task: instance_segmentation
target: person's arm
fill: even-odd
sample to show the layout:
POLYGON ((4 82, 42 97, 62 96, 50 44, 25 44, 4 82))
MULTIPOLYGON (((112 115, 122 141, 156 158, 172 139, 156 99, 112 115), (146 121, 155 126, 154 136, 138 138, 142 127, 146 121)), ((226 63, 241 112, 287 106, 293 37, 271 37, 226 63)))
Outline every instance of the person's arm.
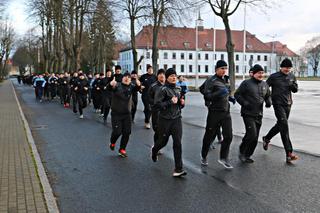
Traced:
POLYGON ((289 82, 290 90, 294 93, 298 92, 298 86, 296 78, 292 73, 292 79, 290 79, 290 84, 289 82))
POLYGON ((249 105, 248 101, 246 101, 243 95, 244 94, 247 92, 246 89, 246 82, 242 82, 239 87, 236 91, 234 95, 235 98, 238 103, 242 106, 247 106, 249 105))
POLYGON ((267 91, 267 92, 264 98, 265 102, 265 104, 266 108, 270 108, 272 104, 272 102, 270 89, 268 86, 267 91))

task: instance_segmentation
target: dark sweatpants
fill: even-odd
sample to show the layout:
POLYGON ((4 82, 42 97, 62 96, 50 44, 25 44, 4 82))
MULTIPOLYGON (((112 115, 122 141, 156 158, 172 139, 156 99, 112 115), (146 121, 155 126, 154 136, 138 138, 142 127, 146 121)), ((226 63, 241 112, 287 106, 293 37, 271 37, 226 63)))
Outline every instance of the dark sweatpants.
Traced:
POLYGON ((83 109, 86 108, 87 104, 87 96, 86 94, 78 95, 80 94, 76 95, 76 100, 78 104, 78 108, 80 115, 83 115, 83 109))
POLYGON ((203 158, 206 158, 209 150, 212 139, 216 134, 218 129, 221 125, 222 130, 223 140, 221 144, 220 155, 220 159, 228 159, 230 144, 231 144, 233 135, 232 134, 232 123, 231 119, 230 112, 219 111, 215 111, 209 110, 208 112, 206 128, 205 135, 204 134, 202 149, 201 154, 203 158))
POLYGON ((181 118, 177 118, 173 120, 169 120, 159 117, 158 130, 158 132, 159 136, 154 145, 152 151, 154 153, 158 153, 161 149, 167 145, 170 136, 172 136, 173 142, 173 148, 175 164, 175 169, 177 170, 181 170, 183 166, 182 157, 182 146, 181 142, 182 136, 182 125, 181 118))
POLYGON ((137 109, 138 99, 137 95, 133 96, 135 95, 132 95, 132 107, 131 111, 132 121, 134 121, 135 116, 137 109))
POLYGON ((258 142, 258 139, 260 130, 262 123, 262 117, 260 116, 256 117, 250 116, 243 116, 246 132, 244 138, 243 136, 242 142, 240 146, 240 153, 244 155, 244 156, 248 158, 253 154, 258 142))
POLYGON ((111 111, 112 130, 112 132, 110 142, 113 144, 115 144, 118 138, 122 135, 121 139, 120 148, 121 149, 126 149, 126 147, 128 143, 131 132, 131 114, 119 114, 112 112, 111 111))
POLYGON ((288 156, 288 153, 293 151, 292 144, 289 136, 289 132, 288 121, 291 109, 291 105, 286 106, 280 105, 275 105, 273 106, 275 114, 275 115, 277 119, 277 122, 274 127, 271 128, 271 129, 265 137, 266 137, 266 139, 270 140, 276 135, 280 132, 281 137, 285 151, 288 156))
POLYGON ((94 108, 95 109, 101 109, 102 101, 102 96, 100 91, 94 90, 92 92, 92 97, 94 108))
POLYGON ((152 117, 151 115, 152 121, 152 126, 154 133, 154 143, 155 143, 158 137, 158 131, 159 115, 159 111, 154 111, 153 109, 152 113, 152 117))
POLYGON ((111 107, 111 100, 113 98, 105 94, 103 96, 103 102, 101 110, 101 114, 105 115, 102 117, 104 117, 104 121, 106 121, 111 107))
POLYGON ((147 97, 148 96, 143 94, 142 97, 142 101, 144 105, 145 122, 146 123, 150 123, 151 112, 151 108, 149 102, 149 98, 147 97))
POLYGON ((62 87, 61 90, 61 102, 64 104, 66 104, 70 102, 69 93, 69 89, 67 88, 62 87))

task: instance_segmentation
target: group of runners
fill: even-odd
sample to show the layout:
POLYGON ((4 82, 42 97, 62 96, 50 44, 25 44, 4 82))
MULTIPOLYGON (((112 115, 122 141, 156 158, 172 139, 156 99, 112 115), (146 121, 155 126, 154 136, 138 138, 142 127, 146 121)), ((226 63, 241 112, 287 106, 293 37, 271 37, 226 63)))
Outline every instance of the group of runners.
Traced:
MULTIPOLYGON (((122 157, 127 157, 127 147, 138 104, 138 93, 141 93, 141 97, 144 107, 144 121, 146 130, 152 128, 154 132, 153 143, 151 151, 151 159, 157 163, 162 148, 166 146, 171 135, 173 141, 174 167, 173 177, 180 177, 187 174, 183 168, 182 153, 182 120, 181 111, 185 105, 185 99, 188 89, 182 78, 178 78, 176 71, 172 68, 165 70, 160 68, 155 75, 152 66, 147 66, 147 73, 139 77, 136 71, 122 73, 121 66, 117 65, 114 73, 110 70, 93 76, 84 74, 81 70, 74 72, 71 76, 67 73, 61 74, 53 74, 36 75, 32 77, 32 84, 35 88, 36 97, 41 103, 44 98, 50 100, 60 97, 60 102, 66 108, 72 108, 73 113, 79 113, 79 119, 84 117, 83 110, 88 104, 92 103, 95 112, 100 114, 105 123, 110 111, 112 128, 109 147, 113 151, 116 147, 116 142, 121 136, 118 154, 122 157)), ((230 109, 230 102, 234 104, 238 102, 241 106, 241 113, 245 126, 246 132, 239 149, 239 160, 244 163, 253 163, 253 155, 257 145, 263 116, 263 108, 273 106, 277 122, 273 128, 262 138, 264 150, 268 150, 268 146, 275 135, 280 132, 286 155, 286 162, 290 163, 298 158, 293 152, 292 144, 289 135, 288 120, 292 103, 292 93, 298 92, 298 86, 295 76, 291 73, 292 63, 287 57, 281 62, 279 71, 270 75, 266 81, 262 80, 266 77, 263 69, 258 63, 250 69, 250 78, 242 82, 232 96, 227 78, 228 64, 222 60, 217 61, 215 68, 215 74, 207 79, 200 88, 208 110, 205 133, 203 138, 200 162, 203 167, 208 165, 207 155, 215 137, 218 136, 221 142, 219 163, 227 169, 232 169, 229 159, 229 151, 233 136, 230 109)))

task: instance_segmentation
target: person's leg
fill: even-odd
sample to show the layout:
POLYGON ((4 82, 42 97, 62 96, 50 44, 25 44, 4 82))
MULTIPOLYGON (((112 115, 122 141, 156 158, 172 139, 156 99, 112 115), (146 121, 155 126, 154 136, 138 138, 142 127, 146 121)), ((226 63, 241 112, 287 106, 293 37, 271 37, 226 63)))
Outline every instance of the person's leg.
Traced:
POLYGON ((284 148, 286 152, 286 155, 293 152, 292 144, 289 136, 288 117, 289 117, 291 108, 287 106, 279 106, 277 112, 276 116, 278 120, 279 123, 280 133, 284 148))
POLYGON ((203 159, 206 159, 210 146, 210 144, 212 141, 212 139, 215 135, 218 128, 220 128, 220 122, 221 116, 219 112, 214 112, 209 110, 208 113, 207 117, 205 135, 204 133, 202 148, 201 155, 203 159))
POLYGON ((122 121, 122 136, 121 140, 120 149, 124 149, 125 150, 127 146, 131 132, 131 116, 129 113, 128 115, 123 118, 122 117, 121 123, 122 121))
POLYGON ((269 131, 265 137, 266 140, 269 141, 276 135, 280 132, 280 128, 279 124, 280 126, 279 120, 277 116, 277 115, 281 114, 280 109, 281 107, 278 105, 273 105, 275 115, 277 118, 277 122, 269 131))
POLYGON ((252 142, 256 137, 256 133, 255 122, 254 118, 249 116, 243 116, 244 126, 245 124, 245 129, 246 131, 244 136, 242 140, 242 142, 239 147, 240 155, 245 155, 246 157, 247 150, 252 142))
POLYGON ((170 134, 170 129, 172 125, 172 121, 171 120, 167 120, 162 118, 159 118, 158 132, 159 136, 154 144, 153 149, 152 147, 152 152, 153 156, 156 156, 161 149, 167 145, 170 134))
POLYGON ((142 101, 144 105, 145 122, 146 124, 150 123, 150 115, 151 117, 150 112, 150 107, 148 99, 145 95, 142 95, 142 101))
POLYGON ((121 135, 122 131, 122 124, 120 118, 120 117, 113 113, 112 115, 111 113, 112 127, 112 131, 110 141, 111 144, 115 144, 117 140, 121 135))
POLYGON ((132 109, 131 113, 132 119, 133 122, 134 120, 137 108, 137 102, 138 104, 137 100, 133 99, 132 109))
POLYGON ((181 118, 174 120, 172 126, 171 133, 173 141, 173 148, 175 164, 175 169, 176 171, 180 171, 183 169, 182 154, 182 145, 181 141, 182 137, 182 125, 181 118))
POLYGON ((220 155, 220 159, 223 159, 228 160, 229 151, 233 136, 232 131, 232 122, 231 118, 230 113, 226 113, 224 116, 224 117, 221 122, 222 132, 224 140, 223 141, 221 144, 220 155))
POLYGON ((254 124, 254 136, 251 141, 247 149, 245 154, 247 158, 250 158, 253 154, 256 148, 258 141, 259 134, 262 123, 262 118, 255 118, 254 122, 253 126, 254 124))
POLYGON ((154 135, 153 139, 154 137, 154 142, 157 140, 158 136, 158 129, 157 131, 158 127, 159 113, 158 111, 152 111, 152 117, 151 115, 152 121, 152 127, 154 131, 154 135))

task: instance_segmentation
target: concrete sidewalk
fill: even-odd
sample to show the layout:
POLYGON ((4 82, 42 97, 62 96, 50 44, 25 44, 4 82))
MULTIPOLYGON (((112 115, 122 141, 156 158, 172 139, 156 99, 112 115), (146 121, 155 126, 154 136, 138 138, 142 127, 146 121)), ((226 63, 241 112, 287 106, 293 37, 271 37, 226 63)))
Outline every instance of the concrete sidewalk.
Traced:
POLYGON ((20 106, 17 102, 16 96, 10 81, 6 81, 0 84, 0 167, 0 213, 27 212, 46 213, 48 210, 45 198, 43 192, 46 191, 40 181, 38 174, 38 168, 36 165, 37 160, 35 157, 34 149, 30 143, 30 139, 31 135, 27 135, 26 123, 24 121, 24 117, 20 110, 20 106))

